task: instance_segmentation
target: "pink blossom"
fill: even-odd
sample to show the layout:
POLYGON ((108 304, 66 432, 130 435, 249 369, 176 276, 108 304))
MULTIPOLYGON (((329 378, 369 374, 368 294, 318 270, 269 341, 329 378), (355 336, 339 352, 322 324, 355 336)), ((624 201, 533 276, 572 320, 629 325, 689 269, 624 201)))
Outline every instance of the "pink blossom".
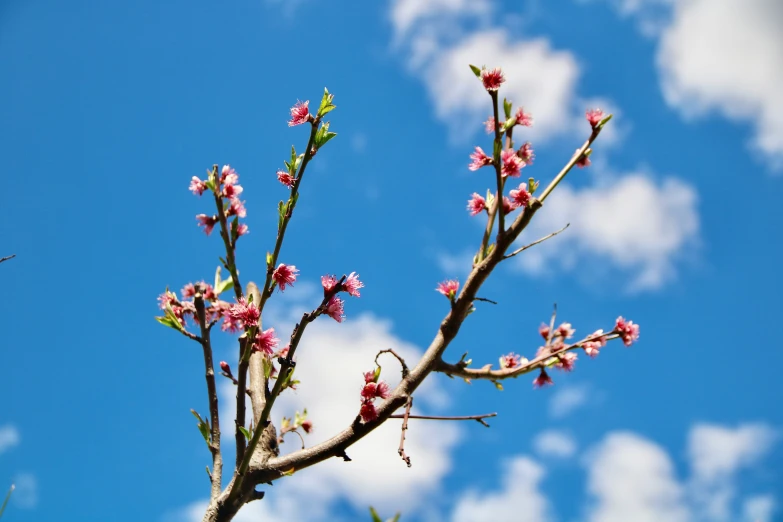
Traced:
POLYGON ((518 205, 507 197, 505 195, 502 200, 503 206, 503 210, 504 214, 508 214, 512 212, 518 208, 518 205))
POLYGON ((277 178, 281 183, 290 188, 293 186, 295 180, 293 176, 289 172, 281 170, 278 170, 276 174, 277 174, 277 178))
POLYGON ((604 116, 603 110, 597 108, 596 109, 586 110, 586 120, 590 123, 592 128, 595 128, 600 122, 604 116))
POLYGON ((274 283, 278 285, 280 292, 284 291, 286 285, 293 286, 299 272, 294 265, 286 265, 281 263, 274 271, 272 276, 274 283))
POLYGON ((375 372, 371 371, 368 371, 363 374, 365 382, 366 383, 375 382, 376 376, 375 377, 375 372))
POLYGON ((505 80, 504 76, 500 68, 495 68, 490 70, 484 69, 481 72, 481 76, 482 82, 484 86, 487 91, 497 91, 505 80))
POLYGON ((517 125, 525 126, 529 127, 533 125, 533 118, 531 114, 525 113, 521 106, 517 111, 515 115, 517 125))
POLYGON ((471 216, 475 216, 482 212, 486 207, 486 202, 484 197, 477 193, 473 193, 471 198, 468 202, 467 209, 471 216))
POLYGON ((342 290, 346 292, 353 297, 360 297, 359 289, 364 287, 364 284, 358 279, 359 275, 352 271, 351 273, 342 284, 342 290))
MULTIPOLYGON (((589 158, 586 154, 582 154, 579 159, 575 163, 577 167, 582 168, 583 168, 587 167, 591 165, 591 162, 589 158)), ((576 152, 579 152, 579 149, 577 149, 576 152)))
POLYGON ((230 205, 225 214, 229 217, 235 215, 241 218, 246 217, 246 210, 242 201, 236 198, 230 200, 230 205))
POLYGON ((304 123, 308 121, 310 116, 309 111, 308 104, 309 106, 309 100, 303 103, 299 101, 290 109, 291 115, 291 119, 288 123, 288 127, 299 125, 304 123))
POLYGON ((181 294, 183 298, 192 298, 194 297, 196 292, 195 289, 195 285, 192 283, 188 283, 183 288, 182 287, 181 294))
POLYGON ((547 385, 554 385, 553 381, 544 368, 542 367, 539 375, 535 380, 534 378, 533 384, 534 388, 539 388, 543 387, 547 385))
POLYGON ((511 199, 517 207, 527 207, 530 200, 530 195, 527 189, 527 183, 521 183, 517 189, 512 189, 509 193, 511 199))
POLYGON ((231 305, 227 312, 230 318, 233 320, 242 322, 244 326, 257 326, 260 318, 260 311, 255 303, 247 301, 245 297, 241 297, 236 304, 231 305))
POLYGON ((231 375, 231 370, 229 364, 225 361, 221 361, 220 363, 220 367, 222 371, 229 375, 231 375))
POLYGON ((235 170, 228 165, 224 165, 221 170, 220 183, 227 185, 235 185, 238 181, 238 175, 235 170))
POLYGON ((633 321, 627 321, 621 316, 616 319, 615 331, 619 334, 625 346, 631 346, 639 337, 639 325, 633 323, 633 321))
POLYGON ((331 275, 325 275, 321 277, 322 285, 324 289, 325 294, 332 291, 336 286, 338 281, 335 276, 331 275))
POLYGON ((378 415, 377 411, 373 403, 369 401, 362 402, 362 405, 360 411, 360 415, 363 421, 363 422, 367 423, 377 419, 378 415))
POLYGON ((236 184, 233 185, 225 184, 223 188, 223 197, 231 199, 235 198, 243 192, 243 186, 236 184))
POLYGON ((458 280, 448 280, 438 284, 435 291, 437 291, 451 300, 453 300, 459 288, 459 284, 458 280))
POLYGON ((197 176, 193 176, 190 184, 189 189, 193 194, 198 196, 202 195, 207 188, 206 182, 201 180, 197 176))
POLYGON ((565 322, 558 326, 556 333, 563 338, 571 338, 575 332, 575 329, 573 329, 571 323, 565 323, 565 322))
POLYGON ((336 296, 333 296, 328 303, 326 307, 326 314, 333 318, 336 322, 341 323, 345 319, 344 310, 344 302, 336 296))
POLYGON ((531 142, 527 142, 518 149, 517 154, 523 161, 527 165, 531 165, 535 157, 531 142))
POLYGON ((278 338, 274 337, 275 331, 273 327, 266 330, 257 332, 253 349, 268 355, 272 355, 279 342, 278 338))
POLYGON ((240 237, 247 234, 249 231, 248 225, 243 223, 239 223, 237 227, 237 237, 240 237))
POLYGON ((500 358, 500 367, 503 369, 511 368, 515 368, 519 366, 520 362, 521 356, 516 354, 512 352, 501 357, 500 358))
POLYGON ((208 216, 204 214, 200 214, 195 217, 199 222, 198 226, 203 226, 205 232, 209 236, 218 220, 216 216, 208 216))
POLYGON ((391 393, 390 386, 384 381, 378 381, 376 388, 376 397, 383 399, 387 399, 391 393))
POLYGON ((573 352, 567 352, 558 356, 558 362, 556 363, 556 367, 562 370, 569 372, 573 370, 575 361, 577 358, 577 354, 573 352))
MULTIPOLYGON (((496 124, 495 119, 492 115, 484 122, 486 133, 489 134, 494 133, 496 124)), ((502 127, 502 123, 501 121, 501 125, 502 127)))
POLYGON ((290 346, 288 343, 287 345, 278 351, 275 355, 282 358, 287 358, 288 354, 290 350, 290 346))
POLYGON ((515 150, 511 149, 506 149, 501 154, 503 165, 501 171, 502 177, 519 177, 524 163, 521 158, 517 155, 515 150))
POLYGON ((369 382, 364 385, 360 394, 364 399, 370 399, 368 400, 374 399, 376 395, 377 383, 373 382, 369 382))
POLYGON ((311 420, 307 419, 303 421, 302 420, 301 426, 304 431, 308 434, 312 432, 313 428, 313 424, 311 420))
POLYGON ((540 327, 539 328, 539 332, 540 334, 545 340, 549 338, 550 330, 550 329, 549 325, 542 323, 540 327))
POLYGON ((474 171, 478 170, 482 167, 492 164, 492 158, 487 155, 482 149, 483 148, 477 146, 474 151, 469 157, 473 160, 469 165, 469 170, 474 171))
POLYGON ((599 329, 588 337, 591 340, 584 342, 581 346, 587 355, 593 358, 599 354, 599 350, 606 345, 606 338, 603 334, 603 330, 599 329))
POLYGON ((177 304, 178 302, 176 295, 172 292, 168 291, 158 296, 159 305, 160 309, 165 310, 167 305, 177 304))

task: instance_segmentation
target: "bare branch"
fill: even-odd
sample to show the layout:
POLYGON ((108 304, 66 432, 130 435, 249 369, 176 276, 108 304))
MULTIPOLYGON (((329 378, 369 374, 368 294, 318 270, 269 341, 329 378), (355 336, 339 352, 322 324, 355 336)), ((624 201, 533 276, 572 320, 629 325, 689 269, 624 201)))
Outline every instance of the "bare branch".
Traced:
MULTIPOLYGON (((496 412, 491 413, 465 416, 438 416, 416 415, 407 415, 407 419, 431 420, 448 421, 457 421, 474 420, 480 423, 486 427, 491 427, 483 419, 497 416, 496 412)), ((405 418, 405 415, 395 414, 388 418, 405 418)))
POLYGON ((220 432, 218 398, 216 387, 210 335, 206 322, 206 313, 202 287, 197 284, 194 299, 196 314, 202 334, 201 343, 203 349, 205 369, 205 376, 207 385, 211 423, 211 435, 210 448, 213 459, 213 470, 210 475, 211 483, 211 500, 215 500, 221 494, 222 466, 222 456, 220 448, 220 432))
POLYGON ((7 261, 17 256, 14 254, 1 258, 0 259, 0 263, 7 261))
POLYGON ((570 226, 570 223, 569 223, 559 230, 541 238, 531 243, 520 248, 509 254, 504 256, 503 259, 508 259, 526 250, 531 247, 543 242, 557 235, 562 232, 570 226))
POLYGON ((378 363, 378 358, 381 354, 385 353, 389 353, 393 355, 400 362, 402 369, 402 376, 403 380, 408 374, 409 370, 403 358, 399 355, 392 349, 385 349, 378 352, 376 356, 374 361, 377 366, 381 366, 378 363))
POLYGON ((407 400, 405 411, 402 417, 403 421, 401 429, 401 433, 400 444, 398 449, 398 453, 402 459, 407 465, 409 468, 412 466, 410 457, 406 454, 404 449, 405 437, 406 432, 408 428, 408 420, 410 416, 410 412, 412 405, 413 400, 413 396, 409 396, 407 400))

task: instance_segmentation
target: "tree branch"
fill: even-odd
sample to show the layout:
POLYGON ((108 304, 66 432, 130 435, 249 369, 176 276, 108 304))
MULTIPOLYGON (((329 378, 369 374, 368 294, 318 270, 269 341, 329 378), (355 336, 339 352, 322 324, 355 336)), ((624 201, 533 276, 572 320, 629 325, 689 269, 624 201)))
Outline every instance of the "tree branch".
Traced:
POLYGON ((401 435, 400 442, 398 450, 399 455, 409 468, 412 466, 410 457, 406 453, 404 449, 405 437, 406 432, 408 429, 408 420, 410 416, 410 411, 412 406, 413 400, 413 396, 409 396, 406 403, 405 412, 402 416, 403 420, 401 428, 401 435))
POLYGON ((7 261, 17 256, 15 254, 11 254, 13 255, 6 256, 2 258, 0 258, 0 263, 7 261))
MULTIPOLYGON (((465 416, 439 416, 417 415, 407 415, 407 419, 431 420, 448 421, 459 421, 474 420, 480 423, 486 427, 491 427, 483 419, 497 416, 496 412, 491 413, 465 416)), ((396 419, 405 418, 405 414, 395 414, 388 417, 396 419)))

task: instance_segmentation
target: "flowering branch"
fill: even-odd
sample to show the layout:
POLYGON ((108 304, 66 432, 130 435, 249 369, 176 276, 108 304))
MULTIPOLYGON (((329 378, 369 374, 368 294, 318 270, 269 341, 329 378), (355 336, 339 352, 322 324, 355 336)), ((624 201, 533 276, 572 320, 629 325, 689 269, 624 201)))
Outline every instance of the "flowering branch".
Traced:
POLYGON ((348 428, 321 443, 306 449, 300 428, 308 434, 313 424, 297 412, 293 420, 284 417, 278 434, 270 419, 274 404, 282 392, 299 384, 293 377, 296 351, 308 325, 323 314, 341 323, 344 318, 343 301, 336 296, 342 291, 357 298, 362 284, 355 273, 342 277, 322 276, 324 295, 319 307, 304 314, 294 328, 287 347, 275 352, 279 340, 274 335, 274 328, 262 329, 262 313, 276 286, 281 292, 296 282, 297 267, 278 262, 288 224, 298 200, 300 186, 306 167, 321 147, 335 135, 321 118, 336 107, 326 89, 317 113, 310 114, 307 102, 298 102, 291 110, 290 126, 307 123, 311 126, 306 150, 298 156, 294 148, 286 171, 277 171, 277 179, 291 190, 287 202, 280 201, 277 237, 272 252, 266 254, 266 273, 261 289, 250 281, 244 294, 239 281, 235 255, 237 238, 247 233, 247 226, 237 221, 246 215, 236 172, 228 166, 212 168, 205 182, 193 177, 190 189, 199 196, 208 188, 214 195, 217 212, 215 216, 200 215, 196 217, 208 235, 218 222, 227 256, 222 262, 232 277, 223 281, 217 271, 214 288, 201 283, 183 288, 181 301, 169 290, 159 298, 165 315, 156 320, 201 343, 204 352, 211 425, 194 412, 213 457, 212 488, 204 522, 226 522, 232 519, 243 505, 264 495, 254 487, 277 480, 332 457, 350 460, 345 450, 391 418, 403 418, 399 449, 400 457, 410 466, 404 446, 409 419, 448 420, 474 420, 488 427, 485 420, 496 413, 455 417, 411 415, 414 391, 434 372, 471 379, 487 379, 502 389, 499 381, 536 370, 541 371, 533 384, 537 387, 552 383, 545 369, 553 366, 566 371, 573 369, 577 347, 593 358, 610 339, 621 338, 627 347, 638 338, 638 326, 620 317, 609 334, 599 331, 572 345, 564 342, 575 333, 568 322, 554 328, 555 316, 539 330, 545 342, 531 362, 512 353, 500 358, 500 369, 493 370, 491 365, 472 370, 464 357, 456 364, 445 363, 443 356, 477 301, 495 302, 477 295, 489 275, 503 261, 562 232, 566 227, 530 244, 507 253, 551 193, 574 166, 589 166, 590 147, 611 115, 605 117, 598 109, 585 114, 592 127, 591 135, 539 196, 534 196, 539 184, 533 178, 504 194, 507 177, 519 177, 522 168, 532 163, 534 156, 529 142, 515 150, 512 131, 516 125, 532 126, 532 117, 521 108, 512 116, 512 103, 503 99, 504 122, 500 122, 498 89, 505 79, 500 69, 488 70, 470 66, 491 96, 493 115, 487 122, 487 130, 494 133, 492 156, 487 155, 479 146, 471 156, 470 171, 493 165, 497 192, 487 191, 486 199, 475 192, 467 207, 472 216, 487 211, 487 225, 471 271, 461 288, 457 279, 440 283, 436 290, 449 299, 450 306, 426 352, 412 369, 394 349, 381 350, 375 357, 375 371, 365 372, 359 412, 348 428), (221 491, 222 460, 220 452, 220 432, 210 336, 210 330, 222 318, 221 329, 240 333, 237 376, 224 360, 219 364, 223 375, 236 385, 236 466, 230 483, 221 491), (401 365, 402 380, 394 389, 380 379, 379 356, 389 352, 401 365), (279 446, 288 432, 295 432, 302 440, 302 449, 280 457, 279 446), (218 299, 219 294, 233 286, 236 301, 233 305, 218 299), (253 413, 249 430, 245 428, 246 394, 250 397, 253 413), (201 336, 187 331, 187 315, 195 316, 201 336), (499 224, 494 244, 489 244, 496 219, 499 224), (510 213, 522 209, 513 219, 510 213), (276 381, 270 391, 270 378, 276 381), (404 406, 404 414, 395 413, 404 406))

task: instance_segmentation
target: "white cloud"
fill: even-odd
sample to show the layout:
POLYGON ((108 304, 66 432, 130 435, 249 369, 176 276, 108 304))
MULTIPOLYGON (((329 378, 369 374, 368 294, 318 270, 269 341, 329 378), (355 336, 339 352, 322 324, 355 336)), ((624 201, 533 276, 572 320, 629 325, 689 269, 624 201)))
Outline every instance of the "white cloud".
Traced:
POLYGON ((783 82, 783 34, 778 29, 783 16, 783 4, 778 0, 679 0, 608 0, 622 16, 633 16, 638 22, 643 33, 660 37, 656 59, 662 90, 667 103, 689 119, 716 112, 733 121, 751 123, 755 131, 750 143, 752 150, 759 152, 773 170, 783 170, 783 96, 779 87, 783 82))
POLYGON ((576 453, 577 447, 575 439, 568 433, 558 430, 547 430, 538 434, 533 441, 533 447, 536 452, 543 456, 549 456, 561 458, 567 458, 572 456, 576 453))
POLYGON ((20 508, 25 509, 32 509, 38 504, 38 486, 36 477, 30 473, 20 473, 15 476, 14 481, 15 489, 11 498, 14 504, 20 508))
POLYGON ((589 509, 589 521, 594 522, 656 522, 664 520, 668 522, 686 522, 690 520, 690 515, 684 501, 684 489, 676 480, 672 463, 667 453, 659 446, 635 434, 628 432, 616 432, 608 435, 594 450, 588 461, 588 492, 595 497, 595 502, 589 509))
POLYGON ((747 498, 743 505, 743 518, 744 522, 772 522, 772 516, 776 509, 776 503, 774 498, 770 495, 761 495, 747 498))
POLYGON ((746 498, 739 510, 735 505, 738 470, 757 463, 769 452, 776 437, 772 429, 762 424, 748 424, 733 428, 715 425, 697 424, 690 430, 688 454, 691 473, 687 481, 676 478, 670 456, 658 445, 636 434, 628 432, 612 432, 588 454, 586 461, 588 472, 588 491, 593 497, 593 503, 588 509, 590 522, 643 522, 660 520, 690 522, 727 522, 741 519, 747 522, 765 522, 770 520, 775 508, 775 499, 770 495, 757 495, 746 498))
POLYGON ((456 15, 469 16, 485 16, 491 12, 491 4, 489 0, 393 0, 391 5, 390 16, 397 38, 403 37, 419 22, 447 17, 452 17, 456 15))
POLYGON ((525 252, 518 257, 518 266, 529 273, 538 274, 556 268, 571 270, 588 266, 591 279, 600 274, 601 264, 606 271, 606 262, 631 276, 628 290, 634 291, 658 288, 675 276, 674 261, 695 247, 698 241, 699 219, 696 207, 698 199, 694 188, 674 177, 658 181, 644 174, 630 174, 600 186, 577 189, 565 184, 559 186, 536 216, 518 242, 529 243, 570 223, 570 227, 563 233, 525 252))
POLYGON ((567 385, 557 389, 550 400, 549 408, 550 416, 554 418, 562 418, 566 416, 583 405, 587 404, 590 394, 588 386, 584 385, 567 385))
POLYGON ((699 508, 709 520, 726 521, 731 520, 731 503, 735 496, 735 475, 742 468, 753 464, 769 451, 776 437, 772 429, 762 424, 747 424, 734 429, 716 425, 698 424, 691 430, 688 449, 693 473, 690 485, 692 495, 699 508))
POLYGON ((14 425, 8 424, 0 427, 0 454, 19 444, 20 440, 20 436, 17 429, 14 425))
MULTIPOLYGON (((392 420, 347 450, 351 463, 335 458, 276 482, 274 488, 267 488, 267 498, 244 507, 238 520, 335 520, 331 511, 335 502, 342 500, 363 511, 371 504, 384 513, 400 509, 417 510, 431 495, 436 494, 442 478, 451 469, 451 452, 459 439, 460 428, 457 424, 411 421, 406 436, 406 450, 414 465, 409 469, 397 454, 401 421, 392 420)), ((296 378, 302 381, 297 391, 283 393, 273 409, 273 419, 277 424, 282 416, 289 416, 306 408, 316 430, 304 437, 309 446, 330 438, 350 424, 358 414, 360 403, 359 394, 363 381, 363 372, 373 369, 375 356, 380 349, 393 348, 412 367, 423 353, 419 348, 396 337, 392 332, 390 322, 368 315, 350 316, 345 323, 337 324, 326 317, 309 326, 297 351, 296 378)), ((303 288, 285 294, 265 318, 264 327, 274 326, 281 338, 300 317, 305 302, 317 299, 313 288, 303 288)), ((414 411, 437 411, 450 403, 449 396, 427 381, 415 392, 414 411)), ((234 416, 235 388, 227 381, 221 389, 221 415, 226 426, 234 416)), ((383 355, 379 360, 383 368, 382 378, 394 386, 400 380, 400 365, 391 355, 383 355)), ((177 515, 184 519, 200 521, 205 504, 199 501, 187 507, 177 515)), ((290 434, 281 448, 283 453, 300 448, 299 438, 290 434)))
POLYGON ((474 489, 462 494, 451 518, 452 522, 473 522, 479 520, 491 520, 499 522, 545 522, 553 520, 550 503, 540 489, 540 485, 545 473, 543 468, 533 460, 525 456, 519 456, 505 464, 506 469, 502 481, 502 488, 499 492, 481 494, 474 489))

